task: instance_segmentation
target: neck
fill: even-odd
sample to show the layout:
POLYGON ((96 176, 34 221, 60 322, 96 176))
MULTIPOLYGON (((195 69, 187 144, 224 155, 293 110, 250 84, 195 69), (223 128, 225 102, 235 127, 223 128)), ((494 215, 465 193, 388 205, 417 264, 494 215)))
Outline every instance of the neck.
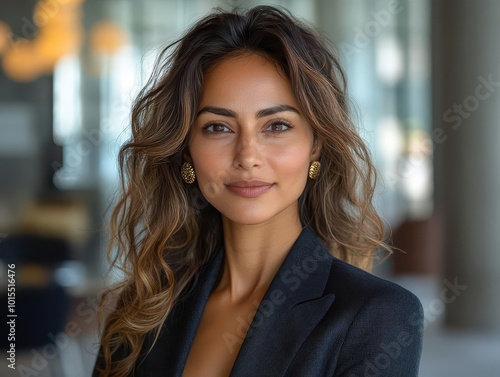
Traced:
POLYGON ((298 204, 296 203, 264 223, 256 224, 245 224, 235 223, 223 216, 223 224, 225 256, 220 277, 215 289, 215 293, 223 295, 234 304, 246 301, 257 296, 262 297, 302 230, 301 223, 298 214, 298 204))

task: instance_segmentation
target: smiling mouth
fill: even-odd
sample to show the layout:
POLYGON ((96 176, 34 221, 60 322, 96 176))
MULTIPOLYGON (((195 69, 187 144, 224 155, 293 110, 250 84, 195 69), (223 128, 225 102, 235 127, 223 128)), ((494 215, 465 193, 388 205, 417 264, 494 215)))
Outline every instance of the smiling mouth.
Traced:
POLYGON ((249 198, 257 197, 263 194, 273 187, 275 185, 273 184, 267 184, 269 185, 265 185, 246 187, 241 187, 225 185, 228 189, 229 190, 237 195, 242 197, 249 198))

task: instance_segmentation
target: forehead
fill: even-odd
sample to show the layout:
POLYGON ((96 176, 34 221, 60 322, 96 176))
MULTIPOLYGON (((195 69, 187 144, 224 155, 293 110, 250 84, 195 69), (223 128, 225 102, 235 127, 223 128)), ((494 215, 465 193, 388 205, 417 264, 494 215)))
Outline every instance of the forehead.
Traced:
POLYGON ((237 103, 243 101, 270 103, 288 103, 296 106, 296 100, 289 80, 281 69, 271 60, 255 53, 245 53, 240 55, 227 57, 220 61, 205 74, 203 91, 202 106, 214 101, 219 102, 237 103))

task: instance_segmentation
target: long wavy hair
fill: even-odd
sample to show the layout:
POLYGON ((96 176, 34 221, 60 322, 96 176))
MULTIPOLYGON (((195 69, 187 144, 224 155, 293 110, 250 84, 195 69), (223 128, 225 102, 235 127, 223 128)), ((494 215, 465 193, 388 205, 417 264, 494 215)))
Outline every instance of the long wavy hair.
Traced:
POLYGON ((351 118, 345 76, 326 39, 285 10, 267 6, 259 6, 248 10, 227 12, 219 9, 201 19, 180 39, 165 48, 159 56, 152 75, 134 103, 131 122, 132 136, 120 149, 119 158, 121 188, 119 200, 111 215, 108 254, 110 269, 119 268, 125 276, 122 281, 106 289, 100 297, 99 309, 100 321, 102 363, 100 376, 124 376, 130 374, 139 358, 146 334, 151 332, 156 342, 162 325, 176 302, 182 298, 194 276, 223 243, 221 214, 205 200, 198 186, 184 184, 180 173, 191 127, 195 120, 207 70, 226 57, 248 52, 260 54, 279 66, 289 79, 298 102, 316 138, 322 140, 321 172, 317 179, 308 181, 299 201, 300 219, 303 225, 311 224, 325 246, 333 256, 366 270, 371 269, 374 252, 381 247, 387 249, 384 227, 372 204, 376 175, 369 153, 351 118), (111 297, 116 298, 115 307, 106 313, 111 297))

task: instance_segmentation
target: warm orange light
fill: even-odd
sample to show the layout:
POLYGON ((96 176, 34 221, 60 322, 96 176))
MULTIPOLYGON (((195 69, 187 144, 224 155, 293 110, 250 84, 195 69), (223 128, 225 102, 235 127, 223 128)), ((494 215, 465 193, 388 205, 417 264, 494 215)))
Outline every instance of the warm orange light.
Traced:
POLYGON ((71 5, 65 5, 63 6, 59 4, 53 7, 49 8, 43 8, 43 2, 39 2, 35 8, 33 16, 34 23, 41 29, 51 24, 57 23, 58 24, 62 24, 65 26, 72 26, 76 23, 80 23, 81 15, 82 11, 79 7, 71 5))
POLYGON ((33 17, 34 22, 37 26, 41 28, 45 26, 49 23, 56 18, 63 18, 65 13, 70 12, 73 10, 78 9, 78 6, 84 1, 80 0, 41 0, 36 3, 34 10, 33 17))
POLYGON ((81 44, 83 37, 83 33, 81 25, 81 9, 77 6, 81 1, 55 1, 42 0, 37 3, 34 12, 34 20, 39 28, 39 32, 34 41, 36 52, 41 64, 46 72, 52 71, 58 60, 67 54, 76 52, 81 44))
POLYGON ((13 80, 24 82, 31 81, 37 78, 41 72, 41 67, 37 58, 35 49, 34 49, 32 44, 28 41, 18 41, 16 43, 16 47, 8 50, 4 55, 3 60, 3 69, 6 75, 13 80))
POLYGON ((80 7, 84 0, 40 0, 36 3, 33 15, 33 21, 39 29, 35 38, 31 40, 22 40, 12 41, 10 35, 10 28, 4 23, 0 21, 0 54, 4 54, 3 67, 7 76, 14 80, 21 81, 35 80, 40 74, 51 72, 58 60, 67 54, 77 52, 83 41, 83 30, 81 25, 82 11, 80 7), (13 47, 8 46, 11 42, 13 47))
POLYGON ((60 3, 64 5, 80 5, 86 0, 59 0, 60 3))
POLYGON ((56 24, 50 25, 41 29, 34 43, 38 59, 45 69, 46 70, 52 70, 57 61, 63 56, 69 53, 76 52, 81 43, 82 37, 82 33, 77 26, 69 28, 62 27, 56 24))
POLYGON ((5 23, 1 21, 0 22, 0 55, 6 51, 9 45, 10 41, 10 33, 11 35, 10 27, 5 23))
POLYGON ((127 42, 127 38, 125 33, 120 26, 111 21, 99 21, 92 26, 90 33, 90 44, 92 52, 99 54, 113 54, 127 42))

